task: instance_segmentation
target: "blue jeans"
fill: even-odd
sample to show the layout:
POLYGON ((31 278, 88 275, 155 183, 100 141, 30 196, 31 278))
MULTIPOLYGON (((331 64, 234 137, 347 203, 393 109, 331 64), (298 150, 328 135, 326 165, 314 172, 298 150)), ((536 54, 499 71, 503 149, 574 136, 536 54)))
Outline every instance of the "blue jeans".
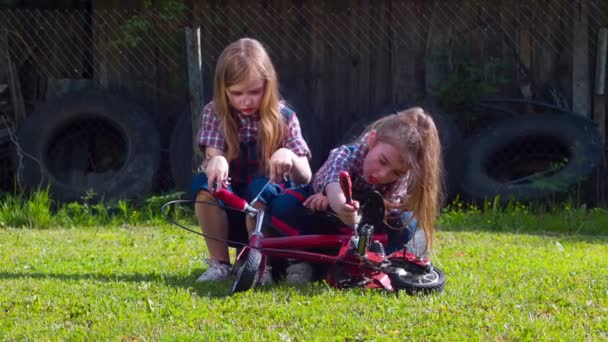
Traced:
MULTIPOLYGON (((244 214, 235 210, 226 210, 228 221, 228 239, 235 242, 246 243, 248 238, 244 214)), ((249 202, 254 199, 268 181, 268 177, 259 177, 254 179, 248 184, 242 184, 230 185, 227 189, 249 202)), ((194 200, 200 191, 205 191, 209 192, 208 181, 208 176, 204 173, 198 173, 193 178, 191 184, 191 194, 194 200)), ((268 184, 259 197, 259 202, 267 204, 273 196, 277 196, 281 188, 278 184, 268 184)), ((218 199, 218 204, 224 207, 225 205, 222 201, 218 199)), ((228 244, 232 246, 235 244, 228 244)))

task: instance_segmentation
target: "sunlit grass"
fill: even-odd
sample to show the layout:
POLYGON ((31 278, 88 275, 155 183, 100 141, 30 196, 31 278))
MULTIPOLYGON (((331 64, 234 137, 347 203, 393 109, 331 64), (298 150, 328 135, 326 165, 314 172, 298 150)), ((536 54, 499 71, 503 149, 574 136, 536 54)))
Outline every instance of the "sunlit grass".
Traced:
MULTIPOLYGON (((114 206, 82 203, 60 206, 42 195, 23 201, 8 196, 0 207, 0 330, 3 340, 265 340, 583 340, 608 340, 608 217, 604 209, 574 208, 566 203, 549 210, 515 203, 500 207, 490 202, 479 208, 454 203, 442 213, 433 262, 448 275, 444 293, 423 297, 398 296, 376 290, 336 290, 321 282, 298 289, 282 284, 229 297, 230 282, 202 285, 194 282, 204 269, 202 261, 206 256, 203 238, 166 224, 159 212, 159 207, 173 196, 154 197, 138 207, 126 202, 114 206)), ((194 226, 191 210, 183 209, 174 213, 183 222, 194 226)))

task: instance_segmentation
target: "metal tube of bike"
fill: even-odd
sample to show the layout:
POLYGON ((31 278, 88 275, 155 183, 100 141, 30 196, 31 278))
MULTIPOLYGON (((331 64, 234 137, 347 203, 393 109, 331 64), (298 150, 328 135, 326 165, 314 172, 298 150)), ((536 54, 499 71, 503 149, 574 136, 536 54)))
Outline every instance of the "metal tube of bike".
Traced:
POLYGON ((253 231, 252 235, 257 235, 261 237, 263 237, 262 229, 263 225, 263 221, 265 212, 263 210, 259 210, 256 214, 256 222, 254 232, 253 231))

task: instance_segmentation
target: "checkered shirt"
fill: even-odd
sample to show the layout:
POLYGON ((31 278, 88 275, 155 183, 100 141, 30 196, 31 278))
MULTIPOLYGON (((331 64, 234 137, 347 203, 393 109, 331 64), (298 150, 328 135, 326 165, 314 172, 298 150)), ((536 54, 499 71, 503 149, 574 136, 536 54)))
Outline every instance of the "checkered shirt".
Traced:
MULTIPOLYGON (((198 133, 197 141, 200 148, 208 146, 223 150, 228 149, 220 127, 220 120, 215 110, 213 102, 209 102, 204 108, 200 127, 198 133)), ((282 145, 299 156, 305 156, 310 158, 311 154, 308 146, 302 135, 299 121, 295 112, 290 115, 283 115, 286 124, 288 133, 282 145)), ((239 142, 246 143, 256 141, 258 133, 258 123, 260 118, 259 114, 247 116, 237 112, 239 142)), ((284 114, 284 110, 290 110, 281 102, 279 110, 284 114)))
POLYGON ((369 146, 367 142, 368 135, 364 135, 358 142, 348 146, 343 145, 332 150, 327 160, 314 176, 313 185, 315 192, 324 192, 328 183, 339 182, 340 173, 345 170, 349 172, 351 179, 353 189, 353 193, 359 193, 371 190, 376 190, 380 192, 386 200, 395 203, 402 203, 405 199, 407 192, 407 178, 402 178, 390 184, 378 185, 373 185, 366 182, 363 177, 363 162, 366 155, 369 150, 369 146))

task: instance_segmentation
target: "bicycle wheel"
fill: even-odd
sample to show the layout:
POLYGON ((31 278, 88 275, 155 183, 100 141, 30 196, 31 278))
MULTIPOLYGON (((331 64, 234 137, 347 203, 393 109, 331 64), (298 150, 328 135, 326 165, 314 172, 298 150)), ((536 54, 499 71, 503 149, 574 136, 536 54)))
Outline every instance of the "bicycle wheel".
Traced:
POLYGON ((408 261, 391 259, 390 260, 395 270, 391 272, 387 272, 393 286, 397 290, 404 290, 409 294, 417 294, 415 293, 427 294, 433 292, 439 292, 443 291, 445 284, 445 273, 440 269, 433 267, 421 272, 418 267, 412 267, 406 262, 408 261))
POLYGON ((262 255, 259 251, 245 247, 246 248, 241 254, 235 264, 236 275, 231 292, 232 294, 249 290, 254 286, 256 275, 262 260, 262 255))

